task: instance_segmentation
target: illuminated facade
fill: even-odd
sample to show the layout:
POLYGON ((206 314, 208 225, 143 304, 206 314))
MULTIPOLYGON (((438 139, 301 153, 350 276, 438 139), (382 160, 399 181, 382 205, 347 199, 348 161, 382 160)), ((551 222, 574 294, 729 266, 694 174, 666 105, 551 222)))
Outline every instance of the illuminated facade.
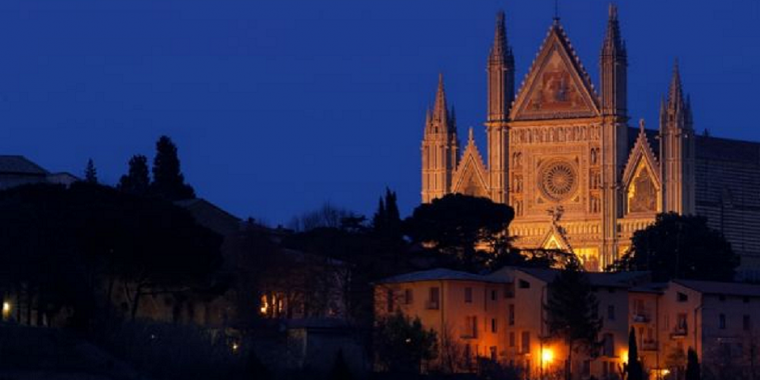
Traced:
POLYGON ((691 103, 683 91, 680 73, 676 64, 667 95, 660 104, 659 130, 646 129, 643 120, 632 128, 628 110, 627 51, 620 32, 617 9, 612 5, 601 51, 599 87, 595 89, 558 18, 554 20, 519 90, 515 91, 515 59, 507 39, 504 14, 498 15, 494 42, 487 62, 488 93, 486 125, 487 145, 484 158, 477 147, 471 129, 465 148, 460 148, 454 112, 448 106, 442 76, 439 81, 434 107, 427 114, 422 145, 422 202, 429 202, 448 193, 461 193, 484 197, 512 206, 517 214, 508 231, 517 238, 516 245, 524 247, 561 248, 575 252, 589 270, 600 270, 626 251, 634 232, 652 223, 657 213, 670 211, 685 214, 706 215, 711 226, 722 231, 742 258, 742 269, 758 270, 760 263, 760 144, 695 134, 691 103))
MULTIPOLYGON (((684 371, 686 352, 690 347, 697 352, 704 369, 714 375, 732 373, 731 378, 749 378, 752 371, 758 374, 757 355, 760 349, 760 285, 679 280, 663 283, 651 283, 647 272, 623 272, 619 273, 588 273, 589 279, 599 303, 598 315, 603 325, 596 339, 600 344, 596 358, 574 352, 572 366, 575 379, 608 379, 621 378, 621 365, 628 361, 628 335, 631 328, 635 328, 639 357, 650 379, 662 379, 665 374, 684 371)), ((475 371, 478 357, 488 358, 520 369, 524 378, 560 378, 568 355, 567 343, 550 336, 544 306, 549 296, 548 286, 558 274, 556 270, 506 267, 489 275, 476 275, 444 269, 437 269, 400 275, 378 282, 375 287, 375 313, 378 319, 399 311, 411 317, 419 317, 424 328, 437 331, 439 352, 438 359, 426 364, 427 369, 460 372, 475 371)))

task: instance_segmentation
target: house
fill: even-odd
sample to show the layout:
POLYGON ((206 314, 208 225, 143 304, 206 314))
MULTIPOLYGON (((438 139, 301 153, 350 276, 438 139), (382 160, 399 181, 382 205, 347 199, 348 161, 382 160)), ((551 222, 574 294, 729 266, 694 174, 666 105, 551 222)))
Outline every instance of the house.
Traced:
MULTIPOLYGON (((760 363, 760 285, 679 280, 663 283, 653 283, 648 272, 621 272, 617 273, 586 273, 598 302, 597 316, 603 321, 597 340, 599 349, 595 358, 574 353, 572 367, 575 378, 615 379, 620 377, 623 364, 628 362, 628 341, 630 328, 635 328, 640 359, 652 379, 685 370, 686 349, 694 347, 706 370, 724 374, 728 369, 745 375, 760 363)), ((399 275, 378 282, 375 287, 375 308, 377 317, 381 318, 397 312, 420 319, 424 327, 436 331, 439 341, 439 357, 427 368, 465 372, 475 370, 476 357, 485 357, 520 369, 525 378, 557 375, 563 371, 568 353, 566 344, 549 336, 545 306, 549 293, 548 287, 560 271, 550 269, 506 267, 487 275, 478 275, 445 269, 436 269, 399 275)))

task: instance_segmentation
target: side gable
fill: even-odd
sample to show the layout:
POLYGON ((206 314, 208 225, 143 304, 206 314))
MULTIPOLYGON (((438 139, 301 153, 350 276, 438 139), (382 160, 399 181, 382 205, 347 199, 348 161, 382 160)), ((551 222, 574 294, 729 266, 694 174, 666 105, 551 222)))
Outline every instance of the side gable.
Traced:
POLYGON ((510 116, 510 120, 532 120, 563 117, 567 118, 594 117, 600 115, 598 98, 590 79, 573 49, 566 34, 559 23, 555 22, 550 29, 536 59, 533 63, 525 79, 516 99, 510 116))
POLYGON ((462 157, 453 175, 452 188, 452 192, 474 196, 489 197, 489 188, 487 178, 487 171, 483 162, 482 157, 474 141, 472 128, 470 129, 468 143, 465 149, 462 157))
POLYGON ((661 208, 661 197, 662 181, 660 173, 660 165, 654 154, 646 134, 642 121, 641 127, 636 141, 631 151, 623 173, 622 180, 623 187, 626 195, 626 203, 625 207, 626 213, 648 212, 658 212, 661 208))

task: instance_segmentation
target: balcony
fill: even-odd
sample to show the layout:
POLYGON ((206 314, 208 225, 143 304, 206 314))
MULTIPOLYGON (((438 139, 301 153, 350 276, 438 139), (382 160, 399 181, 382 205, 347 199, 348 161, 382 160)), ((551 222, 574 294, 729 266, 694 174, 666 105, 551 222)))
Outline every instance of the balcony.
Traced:
POLYGON ((670 335, 672 339, 673 338, 682 338, 686 336, 688 332, 686 326, 682 326, 674 328, 670 335))
POLYGON ((658 349, 658 345, 657 341, 653 340, 643 340, 641 346, 642 351, 657 351, 658 349))
POLYGON ((633 314, 632 319, 633 319, 633 323, 648 323, 652 320, 651 319, 650 315, 647 313, 638 312, 633 314))
POLYGON ((426 309, 431 310, 438 310, 439 308, 439 301, 428 301, 425 303, 426 309))

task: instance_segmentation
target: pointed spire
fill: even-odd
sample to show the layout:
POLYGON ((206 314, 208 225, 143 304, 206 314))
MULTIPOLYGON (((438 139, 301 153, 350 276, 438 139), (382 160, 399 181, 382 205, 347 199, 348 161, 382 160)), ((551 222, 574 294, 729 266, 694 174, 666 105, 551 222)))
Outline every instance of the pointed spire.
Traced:
POLYGON ((676 58, 674 65, 673 74, 669 90, 668 101, 668 106, 674 109, 683 107, 684 103, 682 85, 678 61, 676 58))
POLYGON ((437 124, 442 132, 449 130, 449 118, 447 105, 446 100, 444 84, 443 78, 443 74, 439 72, 439 79, 438 86, 435 103, 432 115, 432 121, 437 124))
POLYGON ((605 55, 611 55, 626 56, 626 47, 621 35, 619 22, 618 19, 618 7, 614 4, 609 4, 609 15, 607 29, 603 45, 602 54, 605 55))
POLYGON ((489 59, 492 61, 497 61, 502 62, 508 60, 512 57, 512 52, 508 45, 505 23, 505 16, 504 11, 499 11, 497 14, 494 42, 491 50, 489 59))
POLYGON ((474 144, 474 134, 473 127, 469 127, 468 134, 468 145, 474 144))

